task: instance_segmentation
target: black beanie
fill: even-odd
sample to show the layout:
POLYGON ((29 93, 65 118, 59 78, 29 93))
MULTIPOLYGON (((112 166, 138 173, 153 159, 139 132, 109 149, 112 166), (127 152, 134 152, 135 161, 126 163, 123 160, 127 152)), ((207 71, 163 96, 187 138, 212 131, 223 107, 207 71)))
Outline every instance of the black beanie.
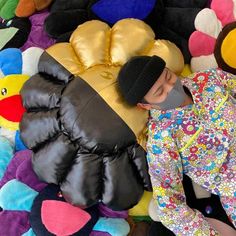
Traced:
POLYGON ((118 81, 120 89, 122 94, 126 100, 130 105, 135 105, 140 102, 156 81, 162 73, 164 69, 166 64, 164 60, 160 57, 153 55, 155 56, 137 56, 133 57, 123 65, 118 75, 118 81))

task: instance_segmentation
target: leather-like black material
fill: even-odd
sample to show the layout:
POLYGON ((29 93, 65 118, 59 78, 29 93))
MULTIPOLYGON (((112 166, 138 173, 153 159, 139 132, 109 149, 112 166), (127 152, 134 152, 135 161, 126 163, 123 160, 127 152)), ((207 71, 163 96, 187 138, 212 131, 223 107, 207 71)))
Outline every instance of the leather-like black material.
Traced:
POLYGON ((138 144, 134 145, 136 146, 130 147, 128 149, 129 155, 132 160, 134 163, 140 175, 143 180, 144 186, 146 190, 151 191, 152 191, 152 187, 149 176, 148 172, 147 163, 146 159, 143 158, 143 156, 146 156, 146 153, 144 149, 138 144))
POLYGON ((67 137, 63 134, 60 135, 49 141, 43 144, 41 148, 35 151, 32 159, 33 169, 40 179, 48 183, 60 184, 64 180, 70 169, 71 165, 73 165, 74 158, 76 155, 77 149, 75 145, 69 141, 67 137))
POLYGON ((47 54, 45 52, 40 59, 39 73, 30 78, 22 88, 21 93, 24 105, 27 111, 24 115, 20 125, 21 136, 24 142, 34 153, 32 158, 33 168, 40 179, 49 183, 60 184, 65 199, 75 205, 87 207, 102 201, 114 210, 121 210, 130 208, 138 203, 143 193, 143 189, 151 190, 151 185, 146 158, 146 153, 142 147, 138 144, 134 133, 128 126, 89 84, 79 77, 76 78, 47 54))
POLYGON ((57 117, 58 109, 52 109, 52 110, 41 112, 25 112, 23 116, 23 118, 24 122, 20 123, 20 129, 25 131, 21 134, 21 137, 25 140, 25 144, 28 148, 33 149, 39 146, 40 144, 52 139, 55 136, 60 132, 60 126, 58 122, 57 117), (37 129, 37 132, 34 132, 35 129, 37 129))
POLYGON ((64 198, 69 202, 75 205, 79 203, 80 206, 84 208, 85 207, 93 204, 101 199, 101 195, 103 190, 102 177, 103 179, 103 165, 101 156, 83 151, 79 150, 77 154, 76 158, 70 171, 67 176, 65 181, 62 183, 61 188, 64 198))
POLYGON ((68 83, 73 77, 74 79, 74 75, 72 74, 65 68, 60 64, 52 57, 46 52, 45 52, 41 55, 38 67, 40 73, 43 73, 47 74, 43 76, 45 76, 48 75, 54 77, 59 82, 68 83))
POLYGON ((62 117, 61 121, 72 140, 77 142, 80 145, 90 150, 96 150, 96 153, 112 152, 135 143, 136 139, 134 134, 124 122, 104 101, 95 90, 90 87, 85 81, 79 78, 76 78, 66 87, 61 100, 60 116, 62 117))
POLYGON ((135 172, 137 175, 138 173, 134 168, 134 167, 129 158, 128 152, 123 152, 116 156, 108 156, 103 159, 104 165, 104 177, 105 175, 104 181, 103 202, 111 208, 115 210, 119 210, 119 206, 123 206, 124 210, 134 206, 135 202, 139 202, 143 192, 141 178, 138 176, 134 176, 135 172), (133 205, 129 204, 133 201, 133 205))
POLYGON ((42 110, 43 108, 47 109, 50 109, 61 106, 59 105, 62 92, 65 86, 61 84, 57 83, 54 83, 49 80, 48 80, 41 74, 37 74, 33 76, 29 79, 29 80, 25 82, 21 91, 21 94, 23 102, 23 106, 28 110, 36 109, 36 110, 40 108, 42 110))

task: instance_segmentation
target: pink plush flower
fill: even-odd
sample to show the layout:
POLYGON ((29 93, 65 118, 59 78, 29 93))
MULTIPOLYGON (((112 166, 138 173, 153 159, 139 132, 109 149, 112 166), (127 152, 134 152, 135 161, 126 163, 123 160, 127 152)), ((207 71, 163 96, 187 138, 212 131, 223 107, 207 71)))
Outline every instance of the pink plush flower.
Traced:
POLYGON ((236 69, 236 60, 234 56, 236 48, 236 42, 235 38, 236 34, 236 0, 212 0, 210 8, 205 8, 199 12, 195 19, 195 26, 196 30, 191 35, 189 39, 189 49, 192 56, 191 63, 191 67, 192 71, 196 71, 220 67, 225 70, 234 73, 231 68, 236 69))

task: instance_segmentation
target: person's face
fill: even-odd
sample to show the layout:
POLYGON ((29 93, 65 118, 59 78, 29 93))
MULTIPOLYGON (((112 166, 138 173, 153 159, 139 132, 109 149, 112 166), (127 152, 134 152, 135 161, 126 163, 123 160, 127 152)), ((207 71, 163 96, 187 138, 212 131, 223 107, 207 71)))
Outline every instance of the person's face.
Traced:
POLYGON ((176 84, 177 77, 172 71, 167 68, 165 68, 160 76, 151 88, 144 97, 145 101, 150 104, 146 104, 146 105, 150 105, 152 106, 150 107, 159 108, 157 105, 151 105, 152 104, 164 102, 167 97, 168 93, 173 89, 175 82, 176 84))

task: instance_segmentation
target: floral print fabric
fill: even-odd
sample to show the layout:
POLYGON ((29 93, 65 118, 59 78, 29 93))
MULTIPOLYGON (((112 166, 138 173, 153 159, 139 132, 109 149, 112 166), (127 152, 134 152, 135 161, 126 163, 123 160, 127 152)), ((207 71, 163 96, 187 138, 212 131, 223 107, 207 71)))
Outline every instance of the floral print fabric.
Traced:
POLYGON ((160 111, 154 109, 150 111, 149 130, 149 137, 147 145, 147 157, 153 188, 153 194, 159 207, 159 215, 162 223, 177 235, 219 235, 219 233, 210 226, 199 211, 190 208, 186 205, 185 196, 182 184, 183 173, 187 175, 194 181, 212 193, 219 195, 223 206, 232 223, 236 226, 236 101, 233 97, 236 91, 236 77, 219 69, 213 69, 196 73, 187 78, 182 79, 183 85, 187 87, 191 93, 195 104, 166 111, 160 111))

